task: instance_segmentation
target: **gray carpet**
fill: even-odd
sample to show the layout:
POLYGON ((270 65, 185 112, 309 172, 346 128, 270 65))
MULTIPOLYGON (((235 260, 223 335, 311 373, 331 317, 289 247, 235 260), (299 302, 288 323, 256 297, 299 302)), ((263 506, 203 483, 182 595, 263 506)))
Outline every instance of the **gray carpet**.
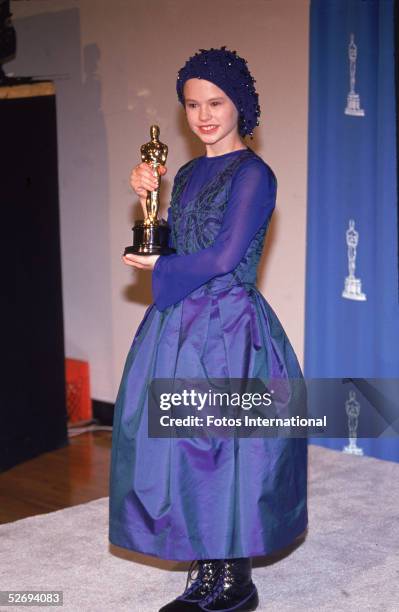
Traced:
MULTIPOLYGON (((297 610, 399 612, 399 464, 366 457, 347 456, 339 452, 311 445, 309 451, 309 529, 305 539, 278 555, 254 559, 253 577, 260 595, 260 611, 281 612, 297 610)), ((187 564, 161 560, 124 550, 108 543, 108 498, 102 498, 95 501, 52 513, 27 518, 0 526, 0 589, 55 589, 64 591, 64 606, 45 609, 69 611, 155 612, 165 603, 181 593, 185 585, 187 564)), ((1 607, 2 610, 44 609, 36 607, 1 607)))

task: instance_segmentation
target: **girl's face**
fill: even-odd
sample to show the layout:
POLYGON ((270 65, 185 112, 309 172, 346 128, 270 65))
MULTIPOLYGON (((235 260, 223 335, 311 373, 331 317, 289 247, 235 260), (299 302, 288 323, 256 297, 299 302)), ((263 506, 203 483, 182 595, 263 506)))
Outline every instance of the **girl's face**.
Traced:
POLYGON ((201 140, 206 145, 207 151, 215 154, 225 153, 224 149, 233 149, 242 143, 238 131, 238 112, 232 100, 216 85, 204 79, 193 78, 186 81, 183 89, 185 104, 185 109, 188 123, 191 129, 201 140))

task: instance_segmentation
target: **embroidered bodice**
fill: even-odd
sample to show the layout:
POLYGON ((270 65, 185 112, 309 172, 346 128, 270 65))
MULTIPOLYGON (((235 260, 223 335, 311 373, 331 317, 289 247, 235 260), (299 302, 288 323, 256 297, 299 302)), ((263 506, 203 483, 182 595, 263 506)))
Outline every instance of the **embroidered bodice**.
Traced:
POLYGON ((171 228, 169 244, 176 249, 176 254, 160 256, 154 268, 152 281, 154 300, 159 310, 163 310, 172 304, 176 303, 201 286, 210 291, 242 283, 255 284, 258 264, 261 256, 265 235, 275 204, 277 181, 271 168, 258 156, 249 148, 219 156, 195 158, 181 167, 175 177, 167 220, 171 228))

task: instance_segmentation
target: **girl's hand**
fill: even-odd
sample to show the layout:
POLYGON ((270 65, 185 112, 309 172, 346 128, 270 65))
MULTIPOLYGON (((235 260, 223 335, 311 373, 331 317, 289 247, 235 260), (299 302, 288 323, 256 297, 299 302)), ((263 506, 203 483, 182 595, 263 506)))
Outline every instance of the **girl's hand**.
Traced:
POLYGON ((125 256, 121 256, 125 264, 142 269, 153 270, 156 262, 160 255, 144 255, 132 254, 128 254, 125 256))
POLYGON ((159 176, 163 176, 167 171, 166 166, 158 166, 158 177, 154 176, 154 171, 148 162, 142 162, 133 168, 130 177, 130 185, 135 192, 139 196, 143 210, 145 216, 146 214, 146 206, 145 204, 147 196, 147 192, 155 190, 158 186, 159 182, 159 176))

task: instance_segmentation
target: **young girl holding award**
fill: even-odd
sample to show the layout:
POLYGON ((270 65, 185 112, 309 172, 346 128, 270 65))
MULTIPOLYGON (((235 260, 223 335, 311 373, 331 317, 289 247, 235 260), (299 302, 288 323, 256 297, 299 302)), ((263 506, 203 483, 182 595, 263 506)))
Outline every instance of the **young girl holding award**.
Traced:
MULTIPOLYGON (((147 388, 152 379, 257 378, 302 378, 302 374, 296 355, 273 309, 256 287, 256 274, 268 225, 275 206, 277 182, 272 169, 243 140, 259 123, 260 109, 254 83, 245 59, 223 47, 196 52, 178 73, 177 96, 184 108, 189 127, 205 146, 205 154, 184 164, 175 176, 167 221, 171 228, 169 245, 177 250, 172 255, 124 255, 125 264, 151 271, 154 303, 149 306, 136 332, 125 366, 115 408, 111 462, 109 539, 113 544, 161 558, 192 561, 183 593, 161 608, 162 612, 194 610, 255 610, 260 602, 251 574, 253 556, 262 556, 289 545, 307 527, 307 438, 261 437, 199 438, 149 438, 147 427, 147 388)), ((133 169, 130 182, 145 209, 146 194, 158 188, 158 181, 148 163, 142 162, 133 169)), ((163 175, 167 169, 161 166, 158 174, 163 175)))

